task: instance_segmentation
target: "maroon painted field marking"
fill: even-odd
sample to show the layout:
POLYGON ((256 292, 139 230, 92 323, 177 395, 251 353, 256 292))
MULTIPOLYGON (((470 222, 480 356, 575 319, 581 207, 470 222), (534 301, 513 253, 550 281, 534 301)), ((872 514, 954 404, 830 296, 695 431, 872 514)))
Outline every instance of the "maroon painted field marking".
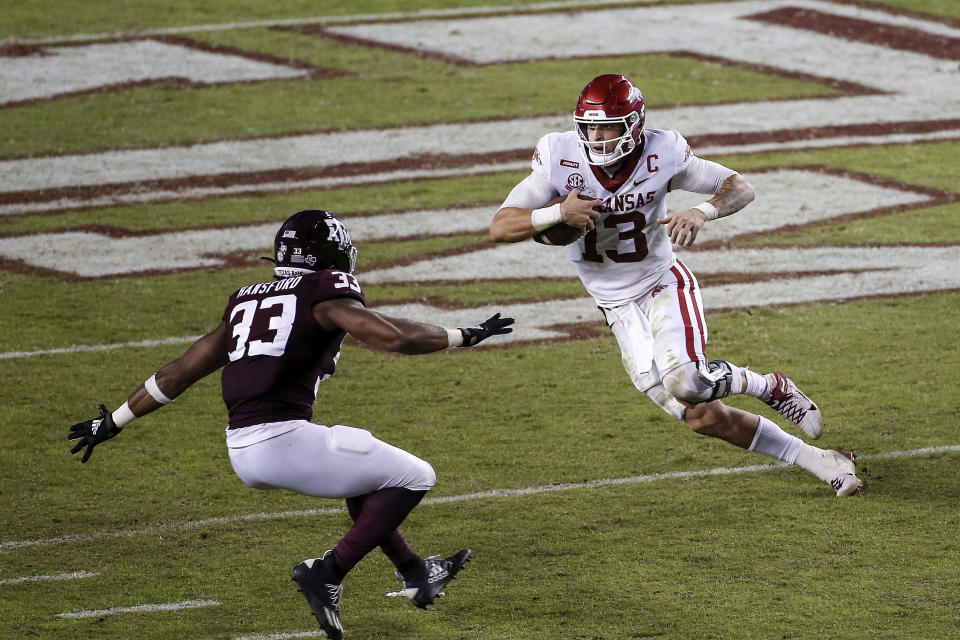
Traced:
POLYGON ((786 7, 743 17, 755 21, 811 31, 834 37, 881 46, 892 49, 919 53, 940 59, 955 60, 960 59, 960 38, 934 34, 915 28, 881 23, 859 18, 847 17, 811 9, 795 7, 786 7))

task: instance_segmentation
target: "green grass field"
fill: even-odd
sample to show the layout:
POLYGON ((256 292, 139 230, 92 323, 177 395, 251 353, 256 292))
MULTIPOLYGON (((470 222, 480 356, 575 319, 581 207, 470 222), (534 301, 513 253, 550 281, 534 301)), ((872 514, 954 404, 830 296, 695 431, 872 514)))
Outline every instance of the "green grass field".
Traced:
MULTIPOLYGON (((346 639, 456 640, 827 640, 960 638, 960 433, 960 346, 955 338, 960 292, 953 290, 709 314, 711 355, 764 371, 783 369, 820 402, 827 428, 818 446, 857 450, 865 493, 843 500, 808 473, 694 434, 638 394, 623 371, 617 344, 598 321, 584 339, 451 351, 421 357, 386 355, 346 342, 336 376, 320 385, 314 421, 361 426, 433 463, 439 484, 401 528, 419 553, 444 555, 468 545, 475 557, 437 604, 426 612, 384 595, 399 585, 386 559, 375 551, 347 577, 342 615, 346 639)), ((250 250, 228 268, 89 279, 33 272, 13 260, 0 262, 0 638, 271 640, 323 636, 289 577, 294 564, 334 546, 350 522, 339 502, 249 489, 233 474, 222 439, 226 418, 216 375, 200 382, 174 404, 133 424, 81 466, 66 437, 69 424, 92 417, 100 401, 114 409, 149 375, 182 352, 188 342, 106 349, 102 346, 200 335, 216 325, 230 291, 270 275, 250 250), (172 611, 122 610, 161 603, 194 603, 172 611)), ((196 40, 346 71, 340 77, 198 87, 164 83, 0 108, 0 187, 4 160, 348 129, 564 114, 585 80, 616 65, 651 95, 649 107, 832 96, 826 85, 682 56, 632 55, 580 60, 546 60, 471 68, 257 26, 187 34, 196 40), (377 96, 354 111, 350 99, 373 85, 377 96)), ((494 211, 525 169, 406 182, 0 215, 0 239, 88 228, 140 233, 276 222, 300 208, 324 207, 345 215, 482 204, 494 211)), ((730 248, 955 246, 960 243, 960 138, 933 141, 725 155, 711 158, 748 173, 774 167, 823 167, 939 191, 935 204, 733 241, 730 248)), ((269 3, 250 1, 205 7, 192 3, 0 4, 0 38, 35 39, 250 21, 406 12, 432 8, 427 2, 269 3)), ((582 296, 578 281, 522 279, 364 285, 370 305, 425 299, 451 305, 496 305, 582 296)), ((361 244, 358 277, 397 260, 453 251, 488 242, 484 232, 443 234, 361 244)), ((960 17, 956 3, 936 0, 877 0, 871 4, 924 13, 956 28, 960 17)), ((787 424, 760 403, 741 396, 730 403, 787 424)), ((479 0, 444 5, 463 9, 536 3, 479 0)))

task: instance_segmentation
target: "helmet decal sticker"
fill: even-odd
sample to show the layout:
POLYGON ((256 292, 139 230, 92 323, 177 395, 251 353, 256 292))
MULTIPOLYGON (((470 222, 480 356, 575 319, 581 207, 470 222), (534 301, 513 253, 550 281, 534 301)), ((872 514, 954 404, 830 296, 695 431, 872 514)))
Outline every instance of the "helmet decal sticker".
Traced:
POLYGON ((335 242, 343 249, 344 249, 351 244, 349 234, 345 227, 338 219, 330 217, 324 220, 329 230, 328 240, 335 242))

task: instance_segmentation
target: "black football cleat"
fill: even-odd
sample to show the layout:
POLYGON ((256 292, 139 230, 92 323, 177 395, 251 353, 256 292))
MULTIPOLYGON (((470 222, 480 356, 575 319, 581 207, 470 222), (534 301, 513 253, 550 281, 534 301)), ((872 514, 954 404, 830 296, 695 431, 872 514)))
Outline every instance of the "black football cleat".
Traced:
POLYGON ((403 581, 404 589, 388 595, 406 595, 419 608, 426 609, 451 581, 471 558, 471 549, 463 549, 446 559, 440 559, 436 556, 432 556, 425 559, 421 569, 412 576, 404 576, 397 572, 397 577, 403 581))
POLYGON ((343 586, 327 568, 324 560, 333 552, 328 550, 322 557, 307 560, 296 565, 293 570, 292 579, 298 584, 299 590, 304 596, 314 616, 325 633, 330 640, 342 640, 343 630, 339 617, 340 604, 343 592, 343 586))

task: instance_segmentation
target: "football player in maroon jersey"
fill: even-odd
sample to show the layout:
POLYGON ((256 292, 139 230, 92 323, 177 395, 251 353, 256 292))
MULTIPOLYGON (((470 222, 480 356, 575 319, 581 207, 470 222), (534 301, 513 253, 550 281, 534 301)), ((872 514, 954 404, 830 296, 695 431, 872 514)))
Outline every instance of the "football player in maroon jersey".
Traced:
POLYGON ((310 422, 319 384, 334 373, 346 333, 376 349, 407 354, 424 354, 449 348, 474 346, 489 337, 511 332, 513 320, 496 315, 473 327, 451 329, 383 315, 367 308, 361 287, 353 273, 357 252, 342 221, 325 210, 303 210, 292 215, 280 226, 274 241, 274 280, 243 286, 231 295, 218 327, 189 346, 183 355, 160 368, 113 413, 100 404, 99 417, 72 425, 68 438, 78 440, 71 453, 84 452, 81 461, 85 464, 96 445, 118 435, 128 423, 169 403, 199 379, 222 368, 222 394, 230 418, 225 437, 233 469, 246 484, 257 489, 286 489, 312 496, 344 499, 354 524, 332 550, 294 566, 293 577, 328 638, 342 638, 339 610, 344 575, 378 545, 395 566, 405 594, 419 607, 426 608, 471 557, 469 548, 445 558, 420 558, 397 528, 437 481, 431 464, 376 438, 368 430, 342 425, 326 426, 310 422))

